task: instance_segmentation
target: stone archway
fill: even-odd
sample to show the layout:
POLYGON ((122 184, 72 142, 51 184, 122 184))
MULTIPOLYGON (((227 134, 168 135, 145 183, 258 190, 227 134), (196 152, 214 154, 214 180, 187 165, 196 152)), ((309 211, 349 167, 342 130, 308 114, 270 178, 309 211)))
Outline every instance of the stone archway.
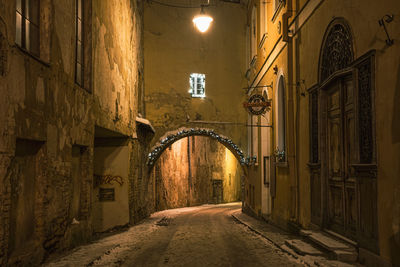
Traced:
MULTIPOLYGON (((150 150, 151 151, 148 155, 147 162, 149 173, 157 160, 166 148, 167 148, 175 142, 183 138, 191 136, 206 136, 214 139, 229 149, 238 160, 242 166, 247 166, 249 163, 249 158, 245 156, 242 150, 229 138, 224 136, 217 133, 212 129, 204 128, 180 128, 180 129, 173 131, 166 132, 159 140, 150 150)), ((245 168, 242 169, 245 171, 245 168)))

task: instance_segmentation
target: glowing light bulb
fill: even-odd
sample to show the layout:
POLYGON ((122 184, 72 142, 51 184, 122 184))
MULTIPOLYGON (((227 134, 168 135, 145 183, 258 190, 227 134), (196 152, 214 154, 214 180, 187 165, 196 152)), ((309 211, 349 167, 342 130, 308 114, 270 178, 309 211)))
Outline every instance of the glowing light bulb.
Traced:
POLYGON ((197 16, 193 19, 193 22, 198 30, 203 33, 207 31, 210 25, 213 20, 213 18, 209 16, 202 14, 201 14, 197 16))

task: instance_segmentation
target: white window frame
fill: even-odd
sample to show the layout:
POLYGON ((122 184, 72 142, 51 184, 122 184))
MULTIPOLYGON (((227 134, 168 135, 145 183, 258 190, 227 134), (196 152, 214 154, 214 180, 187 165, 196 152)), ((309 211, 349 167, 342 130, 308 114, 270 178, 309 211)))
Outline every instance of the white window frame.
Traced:
POLYGON ((197 73, 191 73, 189 77, 189 84, 190 88, 189 92, 190 92, 192 97, 197 98, 204 98, 205 96, 205 74, 197 73), (200 92, 201 89, 198 88, 199 83, 198 79, 203 79, 203 92, 200 92), (192 82, 192 78, 196 79, 194 80, 196 81, 192 82))

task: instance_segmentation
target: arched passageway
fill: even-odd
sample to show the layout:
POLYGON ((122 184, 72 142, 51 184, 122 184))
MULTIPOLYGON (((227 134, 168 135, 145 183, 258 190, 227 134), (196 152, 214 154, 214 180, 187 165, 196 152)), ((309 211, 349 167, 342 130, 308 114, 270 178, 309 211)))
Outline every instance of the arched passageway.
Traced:
POLYGON ((226 138, 219 135, 212 131, 202 130, 185 130, 181 129, 163 137, 149 155, 154 157, 152 165, 148 160, 150 175, 154 183, 154 202, 156 210, 198 205, 209 203, 226 203, 242 200, 242 187, 245 174, 245 159, 240 149, 226 138), (159 145, 162 144, 162 150, 159 145), (158 151, 157 155, 154 151, 158 151))
POLYGON ((216 140, 228 148, 238 160, 243 167, 249 164, 249 157, 246 158, 242 150, 239 146, 234 143, 230 138, 226 137, 215 132, 214 130, 205 128, 182 128, 175 131, 172 131, 165 133, 151 150, 151 151, 148 155, 147 163, 150 172, 153 167, 155 162, 159 158, 163 151, 167 148, 172 144, 180 139, 191 136, 207 136, 216 140))

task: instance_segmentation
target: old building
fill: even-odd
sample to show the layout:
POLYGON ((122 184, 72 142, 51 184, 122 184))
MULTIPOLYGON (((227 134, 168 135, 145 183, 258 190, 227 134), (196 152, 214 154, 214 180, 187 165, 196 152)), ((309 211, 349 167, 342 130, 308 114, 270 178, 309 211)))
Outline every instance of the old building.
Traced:
POLYGON ((90 239, 93 233, 117 226, 133 223, 152 212, 152 206, 147 204, 152 196, 148 196, 143 189, 150 186, 146 178, 142 178, 141 169, 145 167, 144 153, 148 136, 152 135, 151 129, 140 116, 144 106, 141 97, 143 90, 143 1, 100 1, 68 0, 64 1, 36 0, 24 0, 8 1, 0 1, 0 89, 1 95, 0 138, 0 265, 37 264, 49 253, 78 245, 90 239))
POLYGON ((145 94, 146 116, 152 123, 156 132, 149 160, 156 191, 156 209, 162 209, 166 207, 180 207, 190 205, 240 200, 241 190, 240 185, 247 170, 240 165, 245 160, 246 136, 246 115, 242 110, 242 103, 245 98, 242 88, 246 87, 245 64, 246 5, 237 1, 216 1, 205 7, 204 11, 215 19, 218 27, 211 26, 207 32, 201 34, 190 21, 200 13, 200 4, 205 1, 193 1, 189 3, 178 1, 149 1, 145 4, 144 19, 144 49, 145 69, 144 74, 146 86, 145 94))
POLYGON ((249 168, 248 189, 255 188, 256 199, 247 203, 246 207, 254 213, 289 229, 320 229, 357 246, 359 261, 368 265, 385 266, 400 264, 399 211, 399 159, 400 151, 398 106, 400 102, 398 81, 400 50, 398 29, 400 5, 398 1, 334 1, 330 0, 292 1, 249 1, 248 10, 248 61, 249 95, 262 94, 271 101, 271 108, 262 116, 250 116, 249 122, 273 127, 254 127, 249 131, 250 153, 257 157, 257 162, 249 168))
POLYGON ((92 240, 97 234, 136 224, 157 210, 206 204, 242 201, 242 211, 286 230, 302 235, 302 239, 317 242, 339 260, 371 266, 400 266, 400 31, 400 2, 396 0, 369 1, 355 0, 102 0, 0 0, 0 266, 35 266, 43 262, 50 254, 62 252, 92 240), (204 13, 214 18, 210 28, 196 30, 192 18, 204 13), (333 249, 315 239, 316 234, 347 246, 333 249))

